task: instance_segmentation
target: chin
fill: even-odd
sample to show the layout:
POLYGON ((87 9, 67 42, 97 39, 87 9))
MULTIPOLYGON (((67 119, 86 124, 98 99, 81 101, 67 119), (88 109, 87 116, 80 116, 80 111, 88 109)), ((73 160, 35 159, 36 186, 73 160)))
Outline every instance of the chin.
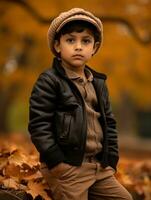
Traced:
POLYGON ((72 65, 76 67, 80 67, 85 65, 86 62, 81 61, 83 62, 80 61, 75 61, 77 62, 73 62, 72 65))
POLYGON ((78 65, 74 64, 71 66, 78 68, 85 66, 85 64, 80 64, 78 65))

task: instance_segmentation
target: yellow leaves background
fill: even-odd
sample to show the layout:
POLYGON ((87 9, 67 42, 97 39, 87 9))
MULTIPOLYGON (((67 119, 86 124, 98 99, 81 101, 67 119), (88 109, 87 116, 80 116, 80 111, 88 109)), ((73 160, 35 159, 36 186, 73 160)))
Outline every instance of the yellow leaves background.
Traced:
POLYGON ((65 11, 74 7, 80 7, 89 10, 102 19, 105 17, 121 18, 131 24, 132 30, 123 22, 116 21, 112 20, 108 21, 103 21, 104 29, 104 37, 103 46, 88 64, 93 68, 99 71, 107 74, 111 99, 113 104, 117 108, 119 104, 125 106, 124 99, 125 95, 134 106, 135 104, 135 109, 149 111, 151 107, 151 66, 150 68, 151 59, 150 55, 151 49, 151 25, 151 1, 147 0, 115 0, 106 1, 104 0, 89 0, 86 2, 79 0, 75 1, 59 0, 54 1, 48 0, 41 1, 33 0, 24 1, 27 5, 16 3, 22 1, 11 1, 3 0, 0 5, 0 39, 1 43, 0 50, 0 92, 2 96, 6 92, 11 92, 12 102, 18 104, 18 101, 24 103, 24 107, 28 107, 28 101, 32 87, 40 72, 52 65, 51 64, 53 56, 48 47, 47 40, 47 31, 50 24, 51 20, 61 12, 65 11))

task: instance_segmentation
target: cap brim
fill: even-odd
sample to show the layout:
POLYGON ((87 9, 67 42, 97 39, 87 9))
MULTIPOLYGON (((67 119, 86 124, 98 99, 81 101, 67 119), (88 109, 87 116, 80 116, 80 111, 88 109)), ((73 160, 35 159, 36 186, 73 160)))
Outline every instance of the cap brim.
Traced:
POLYGON ((95 26, 100 33, 101 33, 101 31, 100 27, 97 23, 96 21, 89 17, 87 16, 81 15, 75 16, 77 15, 70 17, 62 22, 58 27, 56 31, 57 32, 59 32, 62 28, 63 26, 72 21, 77 21, 75 20, 81 21, 79 20, 83 21, 86 21, 90 23, 95 26))

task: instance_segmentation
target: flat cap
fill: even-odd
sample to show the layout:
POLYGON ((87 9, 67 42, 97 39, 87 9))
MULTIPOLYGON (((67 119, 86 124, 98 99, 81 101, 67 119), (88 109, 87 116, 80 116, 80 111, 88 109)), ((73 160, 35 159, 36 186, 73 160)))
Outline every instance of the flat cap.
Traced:
POLYGON ((72 9, 65 12, 59 13, 61 14, 52 21, 48 30, 47 36, 48 42, 49 47, 52 52, 55 56, 59 56, 58 55, 54 48, 55 35, 61 30, 63 26, 69 22, 76 20, 79 20, 86 21, 94 25, 97 29, 100 34, 100 44, 98 47, 98 48, 95 53, 96 53, 102 44, 103 36, 103 26, 101 20, 92 14, 92 13, 81 8, 72 8, 72 9))

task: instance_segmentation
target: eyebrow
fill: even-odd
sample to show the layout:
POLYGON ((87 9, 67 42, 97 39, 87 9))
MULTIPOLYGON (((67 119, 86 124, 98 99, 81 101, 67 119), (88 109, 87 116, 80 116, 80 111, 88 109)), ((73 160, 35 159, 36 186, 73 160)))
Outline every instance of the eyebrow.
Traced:
MULTIPOLYGON (((88 35, 84 35, 83 38, 90 38, 94 36, 88 35)), ((72 37, 77 37, 71 33, 68 33, 68 35, 72 37)))

